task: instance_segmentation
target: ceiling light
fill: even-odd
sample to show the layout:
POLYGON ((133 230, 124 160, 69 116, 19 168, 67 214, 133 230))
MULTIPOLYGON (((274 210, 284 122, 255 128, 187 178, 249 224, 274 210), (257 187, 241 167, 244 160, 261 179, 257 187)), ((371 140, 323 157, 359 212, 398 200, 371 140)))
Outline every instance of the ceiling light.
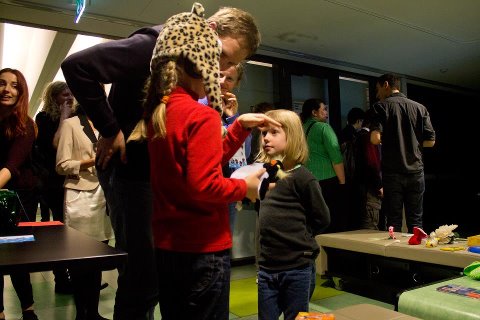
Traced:
POLYGON ((75 19, 75 23, 78 23, 84 11, 86 4, 86 0, 76 0, 76 8, 75 19))

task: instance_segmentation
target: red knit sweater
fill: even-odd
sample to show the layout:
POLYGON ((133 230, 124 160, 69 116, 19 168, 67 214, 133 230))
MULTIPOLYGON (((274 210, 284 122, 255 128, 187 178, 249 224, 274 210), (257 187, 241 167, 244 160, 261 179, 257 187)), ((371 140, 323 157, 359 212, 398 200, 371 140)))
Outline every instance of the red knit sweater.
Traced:
POLYGON ((219 251, 231 248, 232 244, 229 226, 228 203, 243 199, 246 194, 246 184, 243 180, 224 178, 222 174, 222 165, 231 158, 249 134, 237 121, 229 128, 227 136, 222 141, 221 132, 221 120, 219 114, 212 109, 200 104, 182 88, 177 88, 171 95, 166 111, 166 119, 167 135, 165 139, 160 138, 152 139, 153 126, 149 125, 149 149, 153 198, 153 215, 152 224, 155 246, 162 249, 183 252, 199 253, 219 251))

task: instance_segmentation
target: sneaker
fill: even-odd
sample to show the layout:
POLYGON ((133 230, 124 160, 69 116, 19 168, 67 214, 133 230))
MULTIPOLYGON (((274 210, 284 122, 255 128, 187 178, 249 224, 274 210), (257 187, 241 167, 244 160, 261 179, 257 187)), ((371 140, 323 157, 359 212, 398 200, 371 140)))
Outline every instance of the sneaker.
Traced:
POLYGON ((34 311, 32 310, 22 311, 22 320, 38 320, 38 318, 34 311))

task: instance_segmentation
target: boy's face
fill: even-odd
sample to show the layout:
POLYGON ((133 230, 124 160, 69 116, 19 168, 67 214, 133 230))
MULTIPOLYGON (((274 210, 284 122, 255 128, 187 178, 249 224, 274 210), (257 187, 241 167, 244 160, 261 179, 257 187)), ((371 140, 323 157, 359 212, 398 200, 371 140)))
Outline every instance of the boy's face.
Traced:
POLYGON ((247 58, 248 54, 248 50, 246 48, 246 41, 242 37, 238 38, 234 38, 229 36, 221 36, 219 38, 222 44, 222 52, 220 58, 220 71, 224 71, 228 69, 233 66, 235 66, 247 58))

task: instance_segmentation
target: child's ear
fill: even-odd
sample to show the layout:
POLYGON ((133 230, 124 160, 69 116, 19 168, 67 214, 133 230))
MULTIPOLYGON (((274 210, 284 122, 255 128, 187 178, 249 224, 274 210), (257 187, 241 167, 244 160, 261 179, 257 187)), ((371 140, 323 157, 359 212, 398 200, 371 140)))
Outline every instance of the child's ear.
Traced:
POLYGON ((217 28, 217 23, 212 21, 208 22, 208 23, 211 29, 212 28, 214 30, 218 29, 217 28))

